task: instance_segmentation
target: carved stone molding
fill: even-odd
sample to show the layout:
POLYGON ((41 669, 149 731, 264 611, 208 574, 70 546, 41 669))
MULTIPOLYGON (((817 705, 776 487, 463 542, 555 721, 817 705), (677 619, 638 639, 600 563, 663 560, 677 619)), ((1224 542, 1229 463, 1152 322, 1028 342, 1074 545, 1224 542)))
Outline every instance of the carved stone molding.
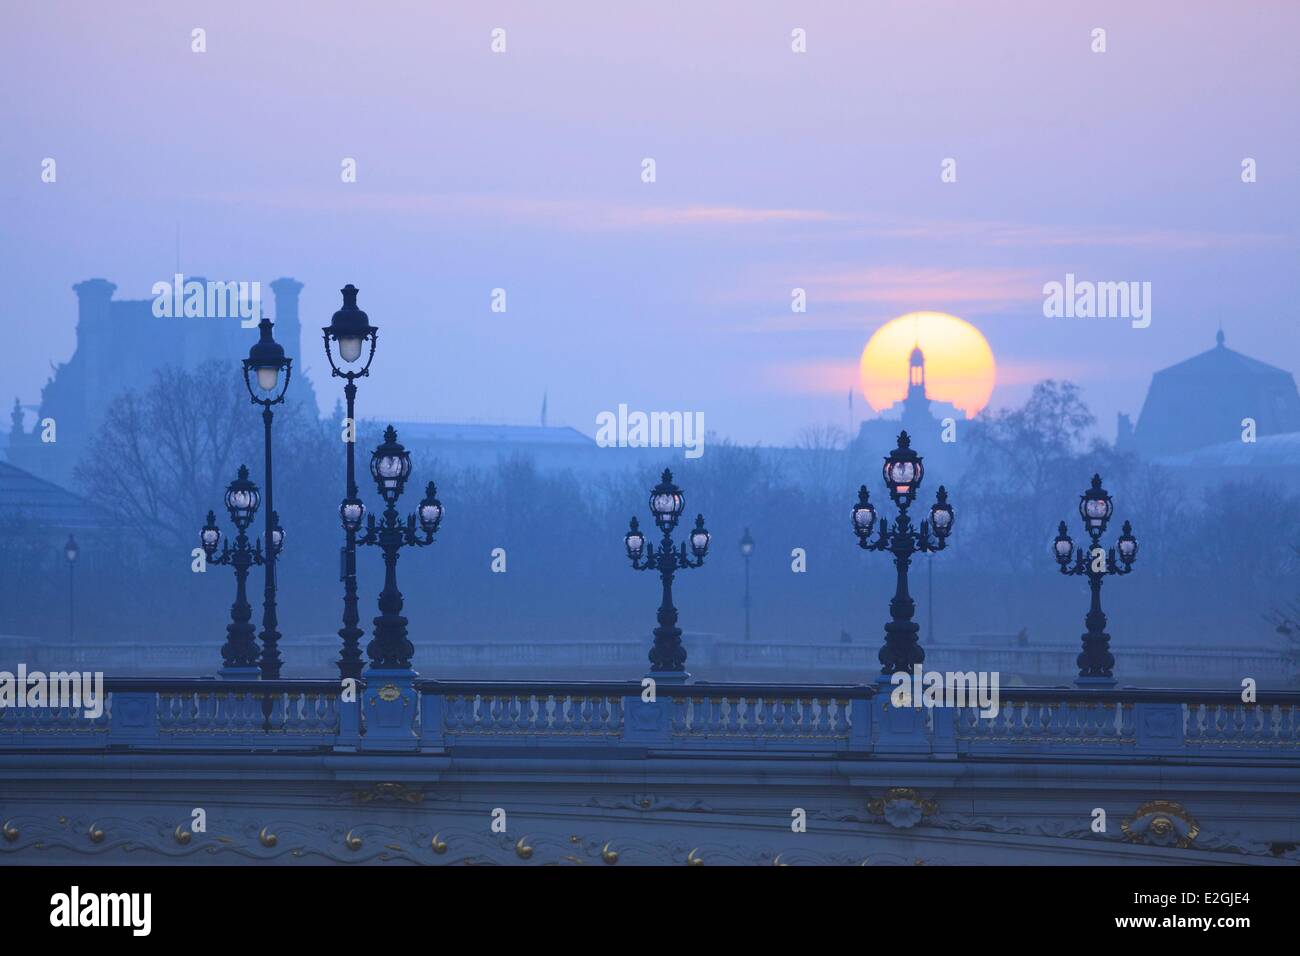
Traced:
POLYGON ((624 797, 593 797, 584 804, 589 807, 620 810, 635 810, 640 812, 657 811, 700 812, 713 812, 714 808, 702 801, 668 798, 646 793, 642 793, 624 797))

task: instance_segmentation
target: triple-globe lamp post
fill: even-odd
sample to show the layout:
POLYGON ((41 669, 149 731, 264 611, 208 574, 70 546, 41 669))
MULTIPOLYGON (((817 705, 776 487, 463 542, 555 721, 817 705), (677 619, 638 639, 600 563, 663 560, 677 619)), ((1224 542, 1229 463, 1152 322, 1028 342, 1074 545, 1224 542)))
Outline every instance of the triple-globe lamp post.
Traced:
POLYGON ((670 470, 664 469, 660 483, 650 491, 649 506, 662 538, 658 545, 647 542, 635 516, 630 520, 630 528, 624 539, 625 548, 634 570, 657 570, 661 578, 662 598, 657 614, 657 626, 654 630, 654 643, 649 655, 652 674, 669 679, 686 679, 685 664, 687 653, 681 641, 682 631, 677 627, 678 613, 673 603, 672 588, 676 572, 701 567, 709 547, 710 535, 704 526, 703 515, 697 515, 695 526, 688 536, 691 557, 687 553, 687 542, 682 542, 679 547, 674 545, 671 535, 684 509, 685 497, 681 489, 674 484, 670 470))
POLYGON ((890 605, 891 620, 885 625, 885 641, 877 656, 882 665, 880 680, 887 683, 897 671, 909 672, 924 661, 924 652, 918 641, 919 626, 914 622, 915 603, 908 590, 908 574, 913 554, 944 551, 953 526, 954 514, 944 487, 940 486, 928 517, 915 526, 907 510, 917 497, 925 472, 923 460, 911 447, 909 435, 904 431, 899 434, 897 447, 885 459, 882 472, 885 485, 899 512, 891 527, 886 518, 878 516, 865 485, 860 486, 858 501, 852 510, 852 526, 863 550, 888 552, 893 555, 896 572, 896 590, 890 605))
MULTIPOLYGON (((382 551, 385 567, 385 581, 379 599, 380 615, 374 619, 373 639, 366 648, 371 670, 410 671, 414 648, 407 636, 407 619, 401 614, 404 601, 397 584, 396 565, 402 547, 421 547, 431 545, 443 517, 443 508, 436 495, 436 485, 432 482, 427 483, 426 492, 415 513, 402 520, 395 506, 412 471, 411 455, 398 441, 395 429, 389 424, 384 435, 384 441, 372 453, 370 470, 386 507, 380 522, 369 514, 365 534, 355 540, 358 546, 378 546, 382 551)), ((354 537, 360 529, 360 520, 350 525, 345 515, 345 526, 354 537)))
MULTIPOLYGON (((200 531, 200 543, 209 565, 232 566, 236 580, 236 596, 231 608, 231 620, 227 627, 227 639, 221 650, 223 662, 222 676, 234 678, 256 678, 259 673, 257 644, 254 637, 255 629, 251 622, 252 610, 248 602, 246 584, 250 567, 264 564, 265 559, 261 539, 251 543, 247 533, 261 504, 261 495, 255 483, 250 480, 247 468, 241 464, 235 480, 228 485, 224 498, 224 504, 237 533, 233 547, 224 541, 213 511, 208 512, 206 523, 200 531)), ((272 530, 270 550, 276 550, 276 542, 282 545, 283 535, 276 525, 272 530)))
POLYGON ((1088 577, 1091 596, 1090 608, 1085 617, 1086 630, 1082 636, 1082 650, 1077 659, 1079 673, 1076 684, 1110 686, 1115 683, 1113 676, 1114 658, 1109 649, 1110 635, 1105 631, 1107 620, 1101 605, 1101 588, 1106 576, 1130 574, 1138 552, 1138 544, 1129 521, 1125 521, 1115 547, 1103 549, 1099 542, 1113 514, 1113 500, 1103 487, 1101 477, 1094 473, 1090 488, 1080 497, 1079 512, 1090 541, 1088 548, 1077 548, 1068 533, 1066 523, 1061 520, 1053 546, 1053 554, 1063 575, 1088 577))

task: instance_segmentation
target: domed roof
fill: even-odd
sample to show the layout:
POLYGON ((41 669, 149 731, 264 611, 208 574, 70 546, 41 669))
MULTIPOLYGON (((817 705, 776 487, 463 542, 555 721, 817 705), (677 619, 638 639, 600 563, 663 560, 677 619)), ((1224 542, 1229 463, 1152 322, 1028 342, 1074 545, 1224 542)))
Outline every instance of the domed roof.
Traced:
POLYGON ((1217 333, 1215 347, 1154 374, 1134 434, 1134 445, 1146 455, 1169 455, 1232 440, 1240 441, 1243 418, 1254 419, 1258 436, 1300 431, 1300 396, 1292 373, 1227 348, 1222 330, 1217 333))
POLYGON ((1224 331, 1220 330, 1216 333, 1216 347, 1210 349, 1156 373, 1153 382, 1162 378, 1200 377, 1209 375, 1246 376, 1277 378, 1294 383, 1291 373, 1226 347, 1224 331))

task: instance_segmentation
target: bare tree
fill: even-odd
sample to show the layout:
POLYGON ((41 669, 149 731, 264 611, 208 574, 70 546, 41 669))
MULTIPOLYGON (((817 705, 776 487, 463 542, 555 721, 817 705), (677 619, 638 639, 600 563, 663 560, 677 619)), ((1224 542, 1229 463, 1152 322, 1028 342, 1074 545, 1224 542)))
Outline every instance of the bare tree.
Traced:
POLYGON ((1072 503, 1068 489, 1086 487, 1090 463, 1095 463, 1095 451, 1084 461, 1085 435, 1096 422, 1074 383, 1046 380, 1037 384, 1023 407, 982 414, 971 424, 967 440, 973 453, 962 492, 967 500, 966 514, 982 525, 989 541, 1002 541, 1003 545, 982 555, 983 562, 1021 568, 1038 566, 1059 520, 1071 517, 1067 509, 1072 503))
MULTIPOLYGON (((1300 683, 1300 598, 1293 598, 1282 607, 1273 611, 1270 618, 1280 639, 1281 651, 1284 659, 1292 669, 1292 683, 1300 683)), ((1292 546, 1295 559, 1300 560, 1300 546, 1292 546)))
POLYGON ((162 368, 145 392, 126 391, 113 400, 88 452, 76 468, 75 477, 89 499, 115 516, 143 542, 166 548, 194 542, 198 525, 208 510, 217 506, 238 462, 233 461, 241 439, 247 440, 250 430, 247 395, 241 382, 233 381, 227 363, 210 361, 190 371, 172 367, 162 368))
POLYGON ((1189 510, 1187 488, 1168 468, 1148 462, 1137 462, 1130 458, 1126 463, 1129 467, 1119 469, 1116 484, 1117 516, 1131 520, 1141 541, 1143 563, 1148 573, 1160 573, 1175 566, 1182 529, 1192 520, 1189 510))
POLYGON ((810 499, 821 501, 842 494, 847 478, 846 432, 834 425, 827 424, 806 427, 800 430, 796 442, 796 451, 793 456, 796 476, 810 499))

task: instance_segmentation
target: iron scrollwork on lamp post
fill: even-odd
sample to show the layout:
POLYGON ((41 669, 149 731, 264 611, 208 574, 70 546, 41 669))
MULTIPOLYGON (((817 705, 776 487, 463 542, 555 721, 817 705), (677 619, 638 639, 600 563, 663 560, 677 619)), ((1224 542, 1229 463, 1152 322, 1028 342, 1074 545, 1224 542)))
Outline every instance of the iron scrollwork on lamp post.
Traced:
POLYGON ((1069 537, 1066 522, 1060 521, 1052 552, 1063 575, 1088 577, 1091 599, 1090 609, 1085 617, 1086 631, 1082 636, 1082 650, 1077 659, 1079 673, 1076 683, 1085 686, 1112 686, 1116 683, 1113 677, 1114 658, 1109 649, 1110 635, 1105 631, 1107 620, 1101 605, 1101 586, 1106 576, 1129 574, 1137 557, 1138 545, 1129 521, 1125 520, 1115 548, 1103 549, 1099 542, 1113 513, 1114 507, 1111 497, 1102 486, 1102 478, 1094 473, 1090 488, 1080 497, 1079 512, 1090 539, 1090 547, 1076 549, 1074 541, 1069 537))
POLYGON ((898 446, 885 460, 883 468, 884 483, 899 512, 891 528, 887 519, 880 516, 877 530, 877 514, 865 485, 860 486, 858 501, 852 510, 852 523, 860 547, 869 551, 885 551, 893 554, 897 577, 895 594, 890 603, 891 620, 885 626, 885 641, 878 655, 882 667, 880 680, 887 682, 896 671, 907 672, 924 661, 924 654, 917 637, 919 627, 913 620, 916 605, 908 590, 908 573, 913 554, 943 551, 952 530, 954 515, 945 487, 941 486, 927 518, 914 527, 907 509, 916 499, 924 474, 923 459, 911 449, 909 435, 904 431, 898 435, 898 446))
MULTIPOLYGON (((396 565, 401 547, 422 547, 432 544, 443 517, 443 508, 436 496, 436 485, 430 481, 416 512, 402 521, 395 506, 412 471, 410 454, 398 441, 395 429, 389 424, 384 435, 384 442, 372 452, 370 468, 380 494, 386 505, 381 521, 377 522, 373 514, 368 516, 365 534, 355 540, 358 546, 378 546, 383 554, 385 569, 384 586, 379 598, 380 615, 374 619, 374 636, 367 649, 371 670, 410 671, 414 648, 407 636, 407 620, 401 613, 404 601, 397 584, 396 565)), ((359 530, 360 514, 354 512, 357 524, 347 529, 354 535, 359 530)), ((349 513, 346 500, 343 507, 345 528, 349 513)))
POLYGON ((687 653, 681 641, 682 631, 677 626, 678 612, 673 604, 672 587, 676 571, 701 567, 709 547, 710 535, 704 526, 703 515, 697 515, 695 526, 689 535, 691 558, 687 553, 687 542, 675 547, 671 537, 685 505, 684 493, 673 483, 671 471, 665 468, 660 483, 651 490, 649 503, 656 525, 662 533, 662 539, 658 546, 648 545, 635 516, 630 520, 630 528, 624 539, 626 552, 635 570, 655 570, 659 572, 662 588, 662 601, 657 613, 657 626, 654 630, 654 643, 649 655, 652 674, 669 679, 686 679, 685 664, 687 653))
POLYGON ((200 541, 207 563, 233 567, 236 580, 236 596, 231 608, 231 620, 227 627, 227 639, 221 650, 223 662, 221 676, 235 678, 254 678, 258 676, 258 648, 254 637, 255 629, 251 622, 252 610, 247 598, 246 586, 249 569, 264 562, 261 540, 251 544, 247 532, 260 505, 260 494, 257 487, 249 478, 247 468, 241 464, 236 478, 227 488, 224 499, 225 505, 237 532, 233 548, 227 541, 223 546, 221 532, 217 526, 214 511, 208 511, 207 521, 200 533, 200 541))

